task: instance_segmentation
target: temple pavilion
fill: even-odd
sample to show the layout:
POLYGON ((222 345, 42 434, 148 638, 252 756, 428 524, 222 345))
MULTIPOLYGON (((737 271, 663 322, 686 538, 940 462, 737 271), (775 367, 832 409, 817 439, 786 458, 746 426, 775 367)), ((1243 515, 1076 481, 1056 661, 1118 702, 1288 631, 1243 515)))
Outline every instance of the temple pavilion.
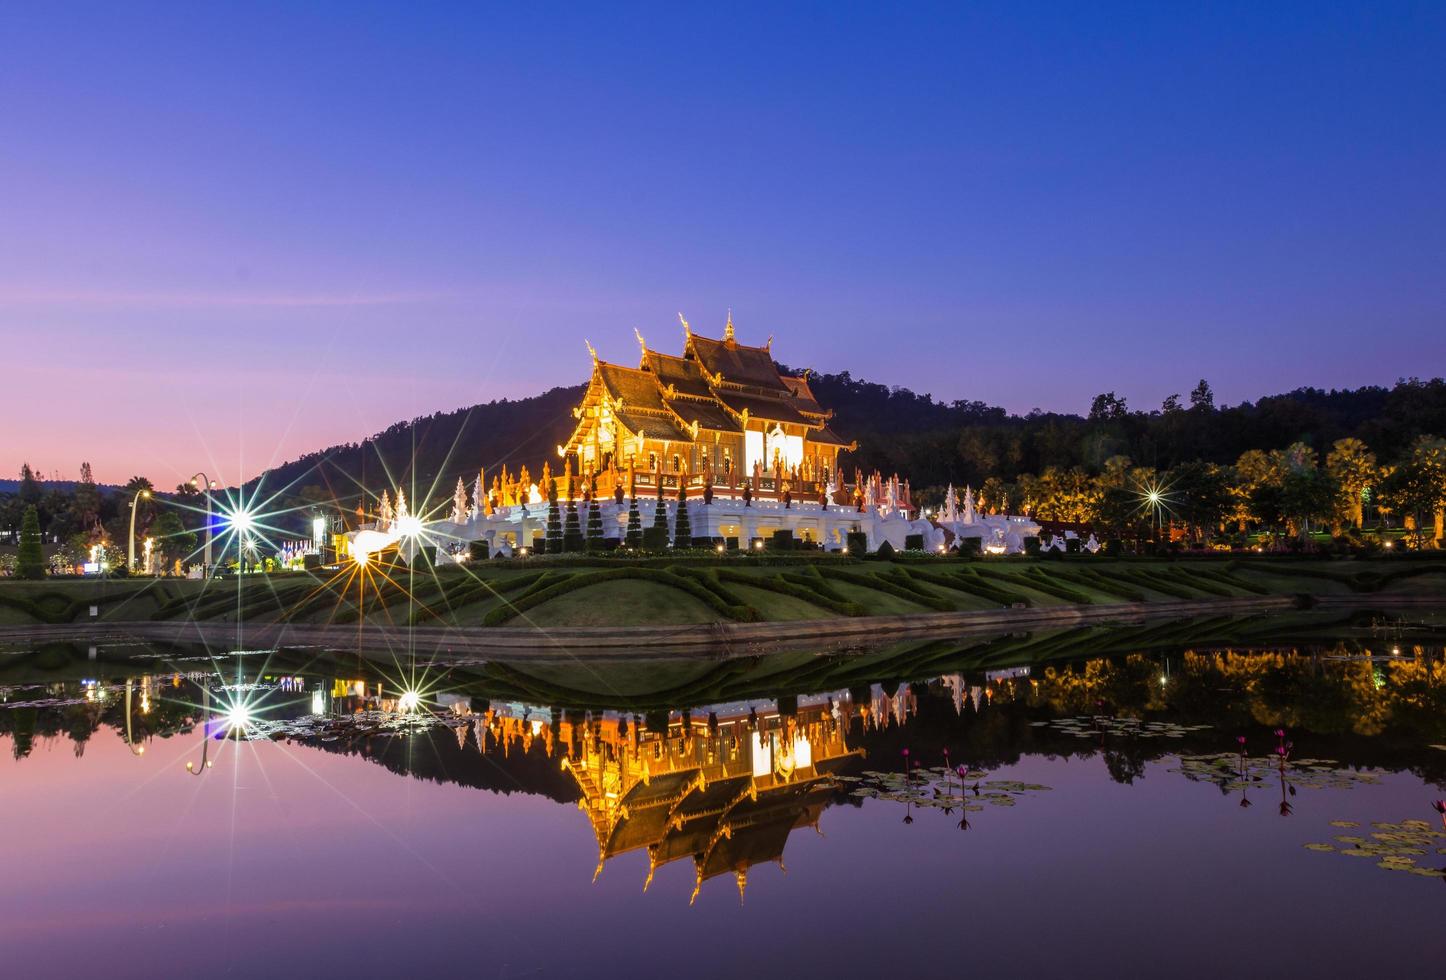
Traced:
POLYGON ((638 333, 641 355, 636 368, 601 361, 590 346, 594 368, 582 403, 573 410, 578 423, 560 453, 567 461, 567 471, 588 475, 642 474, 642 485, 684 486, 701 494, 704 484, 737 488, 741 482, 751 482, 762 497, 777 495, 785 489, 799 497, 820 495, 838 472, 840 452, 858 448, 829 427, 833 413, 819 404, 809 387, 807 375, 782 375, 771 355, 771 338, 762 346, 747 346, 737 341, 730 313, 722 339, 707 338, 693 332, 683 317, 684 345, 681 356, 654 351, 638 333))
MULTIPOLYGON (((542 546, 549 512, 556 500, 584 526, 600 528, 603 545, 615 548, 626 542, 631 512, 649 527, 665 528, 669 547, 759 549, 780 536, 830 551, 846 551, 850 535, 861 534, 869 552, 885 544, 942 553, 965 538, 979 538, 983 553, 1016 553, 1039 526, 1023 517, 977 514, 967 488, 962 508, 951 486, 939 519, 930 520, 914 505, 908 478, 845 471, 839 456, 858 447, 832 428, 833 413, 816 400, 807 376, 781 373, 771 354, 772 337, 760 347, 738 343, 730 314, 720 340, 696 335, 680 314, 685 339, 681 356, 652 350, 639 334, 640 358, 636 368, 602 361, 590 345, 592 372, 567 442, 557 447, 560 466, 544 463, 541 474, 492 472, 490 485, 480 468, 470 490, 459 476, 450 513, 424 519, 410 512, 398 487, 395 506, 384 490, 376 514, 360 513, 357 530, 346 533, 341 551, 360 561, 395 547, 410 561, 423 544, 434 545, 459 562, 484 546, 488 557, 525 554, 542 546), (687 523, 679 523, 686 504, 687 523)), ((580 537, 569 546, 564 539, 545 546, 585 551, 580 537)))

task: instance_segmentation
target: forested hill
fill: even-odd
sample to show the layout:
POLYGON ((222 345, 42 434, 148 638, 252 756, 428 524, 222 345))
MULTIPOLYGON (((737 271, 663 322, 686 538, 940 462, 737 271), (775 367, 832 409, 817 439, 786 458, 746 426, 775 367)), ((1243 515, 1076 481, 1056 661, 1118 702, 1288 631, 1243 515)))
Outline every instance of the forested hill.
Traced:
MULTIPOLYGON (((1385 461, 1397 457, 1419 434, 1446 435, 1446 381, 1409 379, 1394 386, 1325 391, 1309 388, 1218 409, 1205 382, 1187 396, 1151 410, 1134 410, 1112 392, 1097 396, 1085 415, 1042 413, 1014 416, 999 408, 972 401, 939 402, 929 396, 856 379, 846 373, 811 375, 810 384, 820 403, 834 410, 833 429, 859 442, 859 451, 844 457, 846 467, 906 474, 917 488, 981 483, 991 475, 1010 481, 1022 473, 1038 473, 1048 466, 1098 468, 1109 456, 1126 455, 1139 464, 1163 468, 1196 459, 1229 464, 1249 449, 1272 450, 1303 440, 1324 453, 1337 438, 1359 437, 1385 461)), ((432 488, 447 498, 459 475, 470 482, 480 465, 491 475, 503 464, 514 471, 526 464, 535 474, 545 460, 557 465, 556 446, 565 441, 575 423, 571 413, 585 389, 580 384, 517 400, 501 400, 397 424, 360 444, 336 446, 280 466, 265 475, 267 489, 317 487, 340 499, 354 498, 360 485, 375 493, 388 486, 432 488)))
POLYGON ((441 497, 449 498, 459 475, 470 485, 480 466, 485 468, 489 479, 504 464, 515 473, 524 464, 536 473, 545 459, 557 463, 556 446, 566 441, 576 423, 571 413, 585 391, 585 385, 555 388, 536 396, 515 400, 503 399, 398 423, 360 443, 334 446, 273 468, 264 475, 265 489, 274 492, 288 488, 293 494, 308 486, 324 488, 328 496, 347 502, 354 500, 360 486, 378 495, 384 488, 403 487, 415 498, 414 488, 427 491, 436 486, 441 497))

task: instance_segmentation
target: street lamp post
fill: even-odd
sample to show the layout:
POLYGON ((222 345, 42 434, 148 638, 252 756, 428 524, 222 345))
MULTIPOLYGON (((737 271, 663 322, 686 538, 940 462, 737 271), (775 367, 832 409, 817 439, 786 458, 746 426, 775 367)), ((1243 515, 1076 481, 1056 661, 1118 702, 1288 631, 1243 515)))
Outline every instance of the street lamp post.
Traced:
POLYGON ((207 577, 211 574, 212 554, 212 531, 213 503, 210 491, 215 485, 204 472, 198 472, 190 480, 191 485, 200 488, 206 497, 206 517, 205 538, 203 558, 204 570, 203 576, 207 577))
POLYGON ((141 498, 149 499, 151 495, 150 489, 142 489, 134 495, 130 505, 130 516, 128 542, 128 555, 127 570, 131 572, 135 571, 135 524, 137 504, 141 498))

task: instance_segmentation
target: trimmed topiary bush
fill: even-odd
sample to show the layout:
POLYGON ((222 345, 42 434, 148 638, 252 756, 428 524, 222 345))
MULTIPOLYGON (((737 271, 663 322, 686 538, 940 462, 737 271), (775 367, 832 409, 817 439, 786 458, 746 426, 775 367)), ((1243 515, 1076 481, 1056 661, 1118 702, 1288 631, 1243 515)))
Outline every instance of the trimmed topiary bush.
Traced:
POLYGON ((592 551, 601 550, 603 541, 605 540, 602 522, 602 510, 595 494, 588 505, 588 512, 586 536, 586 549, 592 551))
POLYGON ((1023 548, 1026 555, 1037 557, 1041 554, 1041 544, 1038 536, 1027 536, 1022 539, 1023 548))
POLYGON ((861 531, 847 532, 845 546, 848 554, 862 556, 868 554, 867 534, 861 531))
POLYGON ((581 552, 584 548, 584 539, 581 527, 576 501, 570 497, 567 502, 565 519, 563 531, 563 550, 572 553, 581 552))
POLYGON ((485 561, 490 555, 490 551, 487 541, 478 539, 468 543, 468 552, 469 560, 474 561, 485 561))
POLYGON ((895 555, 895 550, 891 544, 887 540, 881 543, 875 554, 879 558, 885 560, 892 559, 895 555))
POLYGON ((674 548, 685 549, 692 545, 692 532, 687 503, 684 490, 680 489, 674 522, 674 548))
POLYGON ((924 537, 922 533, 913 533, 905 536, 904 549, 908 551, 920 551, 924 550, 924 537))
POLYGON ((642 529, 637 497, 634 493, 630 500, 625 537, 626 548, 637 549, 642 548, 642 529))
POLYGON ((792 529, 778 529, 773 532, 772 536, 767 545, 769 550, 782 551, 790 551, 794 549, 794 541, 792 529))
POLYGON ((982 553, 982 539, 978 537, 965 537, 957 540, 960 557, 971 558, 979 557, 982 553))
POLYGON ((642 530, 642 548, 646 551, 661 551, 666 550, 668 543, 668 537, 666 525, 661 528, 655 525, 642 530))

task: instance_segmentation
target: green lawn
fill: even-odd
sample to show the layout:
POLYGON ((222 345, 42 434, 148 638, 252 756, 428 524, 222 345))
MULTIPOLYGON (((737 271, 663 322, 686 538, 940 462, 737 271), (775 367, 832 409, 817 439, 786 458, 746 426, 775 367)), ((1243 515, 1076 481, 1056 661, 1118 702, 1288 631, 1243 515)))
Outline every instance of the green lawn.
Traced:
POLYGON ((166 579, 0 581, 0 625, 92 621, 91 606, 106 621, 149 621, 182 619, 356 623, 481 626, 532 622, 554 626, 710 623, 720 621, 780 621, 989 609, 1019 601, 1037 607, 1260 595, 1329 594, 1440 596, 1446 607, 1446 560, 1393 558, 1348 560, 1255 558, 1158 560, 1093 558, 976 560, 942 559, 884 562, 828 556, 752 557, 621 560, 536 559, 439 570, 372 569, 363 577, 350 567, 317 578, 295 574, 222 579, 208 582, 166 579), (505 618, 503 608, 522 606, 526 616, 505 618))

